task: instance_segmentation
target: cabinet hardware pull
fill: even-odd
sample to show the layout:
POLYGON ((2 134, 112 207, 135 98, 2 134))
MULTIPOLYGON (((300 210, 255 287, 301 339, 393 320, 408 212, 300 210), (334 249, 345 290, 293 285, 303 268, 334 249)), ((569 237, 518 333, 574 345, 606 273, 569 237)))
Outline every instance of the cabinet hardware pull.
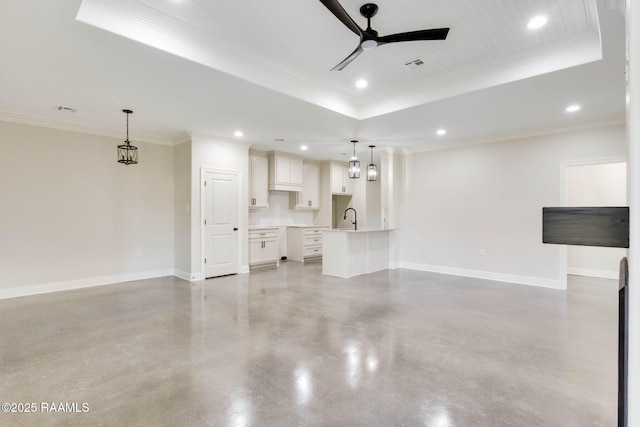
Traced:
POLYGON ((267 233, 261 233, 258 235, 263 236, 267 235, 265 234, 267 233))

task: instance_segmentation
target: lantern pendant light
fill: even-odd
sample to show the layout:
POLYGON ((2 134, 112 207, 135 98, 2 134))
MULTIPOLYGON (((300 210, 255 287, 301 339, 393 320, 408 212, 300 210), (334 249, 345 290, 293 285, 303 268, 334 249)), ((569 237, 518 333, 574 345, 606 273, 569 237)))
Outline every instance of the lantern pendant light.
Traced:
POLYGON ((356 179, 360 178, 360 163, 357 158, 355 152, 355 144, 359 141, 355 140, 352 140, 353 146, 353 155, 350 161, 349 162, 349 178, 356 179))
POLYGON ((124 109, 123 112, 127 114, 126 129, 126 135, 125 144, 117 146, 118 162, 127 165, 134 164, 138 164, 138 148, 130 144, 129 137, 129 115, 133 113, 133 110, 124 109))
POLYGON ((371 150, 371 157, 370 164, 368 164, 367 169, 367 181, 377 181, 377 165, 373 163, 373 151, 374 145, 368 145, 371 150))

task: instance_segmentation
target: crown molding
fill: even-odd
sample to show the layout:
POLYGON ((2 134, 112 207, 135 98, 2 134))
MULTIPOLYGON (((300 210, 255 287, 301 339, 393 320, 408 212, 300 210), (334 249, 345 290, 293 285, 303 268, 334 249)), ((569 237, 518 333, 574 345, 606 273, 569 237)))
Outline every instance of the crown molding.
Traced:
POLYGON ((185 132, 170 138, 173 143, 173 145, 179 145, 183 143, 190 142, 192 139, 192 134, 189 132, 185 132))
POLYGON ((440 144, 436 146, 413 148, 408 148, 404 150, 409 154, 433 151, 443 150, 482 144, 529 138, 533 137, 550 135, 562 133, 579 131, 596 128, 613 126, 626 124, 626 117, 617 117, 606 120, 585 122, 572 126, 560 127, 541 129, 534 132, 520 132, 507 134, 499 137, 470 141, 462 141, 446 144, 440 144))
MULTIPOLYGON (((123 135, 123 131, 114 129, 59 120, 37 116, 0 110, 0 121, 16 123, 47 128, 83 133, 100 136, 110 137, 122 139, 123 135)), ((145 142, 162 145, 174 145, 172 138, 149 134, 131 132, 131 141, 145 142)))

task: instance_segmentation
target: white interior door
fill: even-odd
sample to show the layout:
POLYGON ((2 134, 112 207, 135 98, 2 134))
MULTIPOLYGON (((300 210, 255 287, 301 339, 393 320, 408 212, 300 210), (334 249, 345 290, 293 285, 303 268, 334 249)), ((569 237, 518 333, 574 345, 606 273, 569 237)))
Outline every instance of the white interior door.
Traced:
POLYGON ((239 218, 237 202, 238 192, 238 180, 236 175, 217 172, 205 172, 205 207, 204 211, 205 243, 205 256, 204 272, 206 278, 238 273, 238 222, 239 218))

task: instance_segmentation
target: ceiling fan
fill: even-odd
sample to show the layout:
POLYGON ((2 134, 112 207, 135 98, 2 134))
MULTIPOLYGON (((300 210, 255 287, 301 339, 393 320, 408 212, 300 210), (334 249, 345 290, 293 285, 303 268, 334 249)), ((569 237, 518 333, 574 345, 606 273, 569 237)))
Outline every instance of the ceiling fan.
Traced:
POLYGON ((360 37, 360 42, 357 48, 346 58, 331 70, 342 70, 364 51, 389 43, 425 40, 445 40, 450 28, 442 28, 422 30, 394 34, 380 37, 377 32, 371 28, 370 22, 372 17, 376 15, 378 8, 377 4, 370 3, 364 4, 360 9, 361 15, 367 19, 367 29, 361 29, 349 15, 345 11, 337 0, 320 0, 343 24, 353 32, 360 37))

